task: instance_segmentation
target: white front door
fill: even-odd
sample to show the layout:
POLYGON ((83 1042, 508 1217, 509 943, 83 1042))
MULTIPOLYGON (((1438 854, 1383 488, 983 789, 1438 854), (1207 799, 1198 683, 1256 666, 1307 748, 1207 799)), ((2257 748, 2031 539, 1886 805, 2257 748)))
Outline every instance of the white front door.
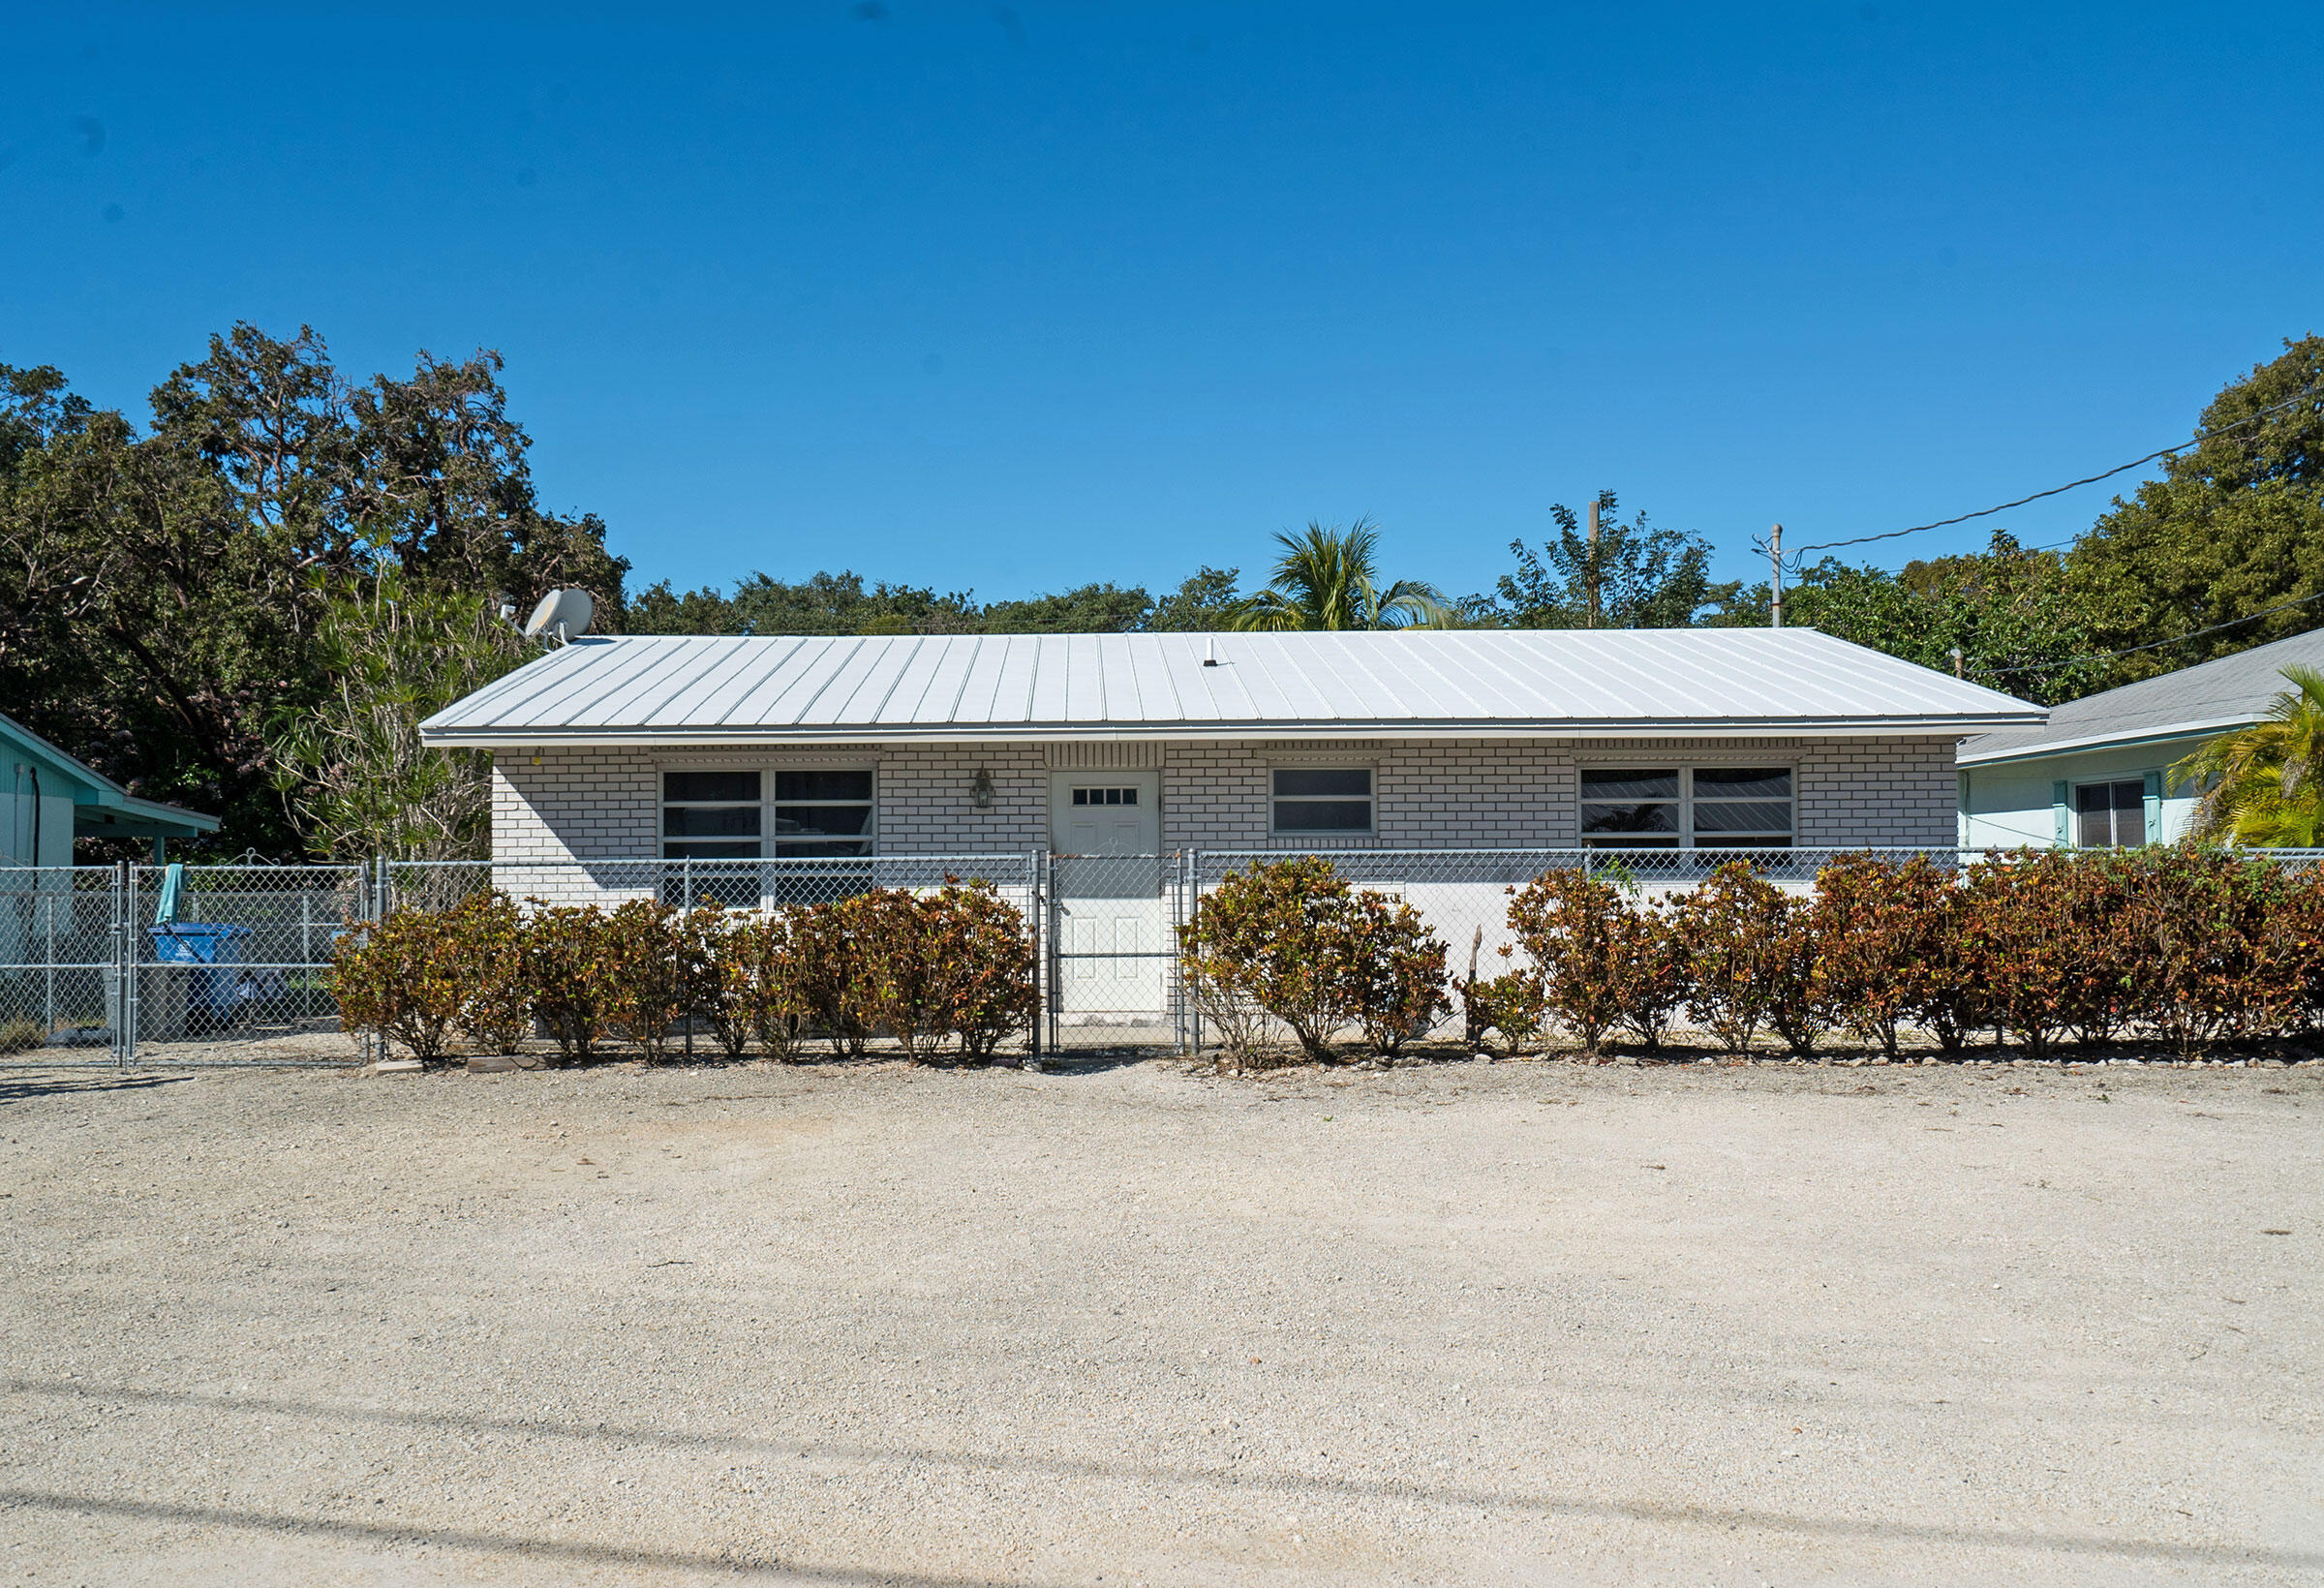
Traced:
POLYGON ((1158 772, 1053 773, 1051 795, 1051 847, 1059 854, 1089 855, 1157 854, 1159 850, 1158 772))
POLYGON ((1154 771, 1053 772, 1050 815, 1057 912, 1058 1009, 1062 1024, 1143 1025, 1164 1018, 1166 962, 1173 952, 1160 857, 1159 773, 1154 771))

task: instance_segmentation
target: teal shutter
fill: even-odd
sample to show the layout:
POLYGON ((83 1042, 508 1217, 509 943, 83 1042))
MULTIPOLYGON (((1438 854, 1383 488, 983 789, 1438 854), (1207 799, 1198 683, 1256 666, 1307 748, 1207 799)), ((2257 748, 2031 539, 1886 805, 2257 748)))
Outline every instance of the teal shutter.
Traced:
POLYGON ((2054 840, 2059 847, 2071 847, 2070 810, 2069 806, 2070 789, 2067 781, 2062 779, 2053 781, 2054 840))
POLYGON ((2162 842, 2162 773, 2158 770, 2152 770, 2143 774, 2143 795, 2145 833, 2145 841, 2150 844, 2162 842))

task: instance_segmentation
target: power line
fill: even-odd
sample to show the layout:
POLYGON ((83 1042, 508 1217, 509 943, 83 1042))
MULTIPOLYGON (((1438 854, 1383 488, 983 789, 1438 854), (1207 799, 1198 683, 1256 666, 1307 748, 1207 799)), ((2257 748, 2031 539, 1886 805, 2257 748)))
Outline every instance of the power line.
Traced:
POLYGON ((2035 493, 2025 498, 1950 518, 1890 532, 1798 547, 1795 556, 1900 537, 2001 513, 2111 477, 2171 454, 2181 452, 2250 425, 2273 412, 2298 405, 2320 389, 2313 383, 2288 399, 2254 412, 2243 419, 2160 449, 2102 473, 2035 493))
POLYGON ((2111 652, 2068 658, 2061 661, 1995 669, 1980 669, 1990 677, 2064 668, 2084 662, 2114 658, 2179 643, 2324 599, 2324 589, 2305 596, 2296 598, 2267 609, 2169 638, 2111 652))

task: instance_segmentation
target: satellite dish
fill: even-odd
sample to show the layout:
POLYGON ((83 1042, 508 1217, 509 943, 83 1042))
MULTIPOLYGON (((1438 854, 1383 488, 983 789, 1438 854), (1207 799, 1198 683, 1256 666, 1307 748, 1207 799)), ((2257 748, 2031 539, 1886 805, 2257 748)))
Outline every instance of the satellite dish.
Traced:
POLYGON ((523 633, 530 638, 552 636, 562 641, 587 632, 594 619, 596 603, 586 591, 569 589, 549 592, 541 598, 524 626, 523 633))

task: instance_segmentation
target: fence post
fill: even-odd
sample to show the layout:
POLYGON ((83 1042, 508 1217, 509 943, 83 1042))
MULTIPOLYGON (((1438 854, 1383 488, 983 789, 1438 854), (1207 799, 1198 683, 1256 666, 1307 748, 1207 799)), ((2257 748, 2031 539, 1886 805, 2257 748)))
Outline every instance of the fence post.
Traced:
POLYGON ((116 862, 108 892, 110 910, 107 951, 108 963, 105 975, 107 984, 106 1010, 114 1061, 118 1067, 128 1062, 123 1048, 123 1034, 127 1026, 128 1005, 122 943, 127 916, 125 862, 116 862))
POLYGON ((1058 940, 1058 902, 1055 896, 1055 851, 1042 851, 1042 929, 1045 942, 1042 961, 1043 1011, 1048 1023, 1048 1051, 1056 1052, 1059 1039, 1058 940))
MULTIPOLYGON (((383 920, 387 912, 386 891, 390 881, 386 855, 377 855, 361 869, 358 906, 365 923, 374 924, 383 920)), ((367 1025, 362 1032, 361 1051, 365 1064, 370 1066, 388 1055, 380 1046, 378 1034, 367 1025)))
POLYGON ((1166 984, 1170 990, 1174 1030, 1177 1051, 1182 1057, 1189 1054, 1188 1001, 1184 985, 1182 961, 1178 954, 1182 930, 1188 918, 1189 852, 1183 849, 1176 853, 1177 874, 1173 884, 1171 948, 1172 957, 1165 964, 1166 984))
POLYGON ((138 948, 138 898, 136 864, 126 860, 118 863, 117 883, 121 902, 118 945, 121 1015, 118 1041, 118 1066, 125 1069, 134 1063, 140 1018, 140 975, 138 948))
POLYGON ((1043 969, 1046 935, 1043 930, 1041 873, 1042 852, 1037 846, 1025 852, 1026 861, 1027 923, 1030 931, 1036 1001, 1028 1035, 1028 1057, 1038 1062, 1043 1053, 1042 1023, 1045 1017, 1048 984, 1043 969))
MULTIPOLYGON (((55 1030, 56 924, 56 898, 52 892, 45 896, 47 923, 46 963, 45 1030, 51 1035, 55 1030)), ((74 874, 69 868, 64 876, 67 901, 74 902, 74 874)), ((36 870, 36 887, 39 873, 36 870)))
MULTIPOLYGON (((1200 1006, 1188 992, 1183 983, 1183 962, 1181 959, 1179 965, 1180 997, 1185 1007, 1189 1037, 1189 1056, 1199 1058, 1203 1044, 1200 1006)), ((1199 848, 1187 851, 1188 895, 1186 907, 1188 920, 1192 921, 1199 913, 1202 879, 1201 852, 1199 848)))

